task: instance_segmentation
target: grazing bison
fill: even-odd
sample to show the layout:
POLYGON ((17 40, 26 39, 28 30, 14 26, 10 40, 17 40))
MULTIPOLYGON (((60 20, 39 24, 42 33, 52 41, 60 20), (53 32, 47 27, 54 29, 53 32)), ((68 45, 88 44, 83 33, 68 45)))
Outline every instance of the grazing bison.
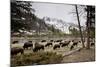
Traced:
POLYGON ((81 43, 81 41, 78 42, 81 43))
POLYGON ((38 45, 34 47, 36 48, 33 49, 33 52, 36 52, 40 50, 40 49, 44 50, 44 46, 42 45, 38 45))
POLYGON ((53 42, 53 40, 50 40, 50 42, 53 42))
POLYGON ((63 43, 59 43, 62 44, 61 47, 68 46, 70 42, 70 41, 63 43))
POLYGON ((56 49, 61 47, 59 46, 61 45, 58 44, 54 45, 53 49, 55 50, 56 49))
POLYGON ((41 42, 46 42, 46 40, 42 40, 41 42))
POLYGON ((94 46, 96 44, 92 42, 91 45, 92 46, 94 46))
POLYGON ((74 40, 71 41, 74 42, 74 40))
POLYGON ((25 42, 23 47, 24 49, 27 48, 28 50, 28 46, 29 47, 33 48, 33 44, 32 41, 27 41, 29 42, 25 42))
POLYGON ((57 40, 54 42, 61 42, 63 40, 57 40))
POLYGON ((13 47, 12 49, 11 47, 11 55, 14 56, 12 55, 17 55, 19 53, 24 54, 24 50, 21 48, 17 47, 13 47))
POLYGON ((73 46, 77 46, 78 42, 73 42, 73 46))
POLYGON ((45 47, 52 45, 54 45, 50 42, 46 44, 45 47))
POLYGON ((59 44, 61 45, 65 42, 60 42, 59 44))
POLYGON ((14 44, 18 43, 18 41, 13 41, 12 44, 14 44))
POLYGON ((71 50, 75 47, 73 46, 77 46, 78 42, 75 42, 71 45, 70 50, 71 50))

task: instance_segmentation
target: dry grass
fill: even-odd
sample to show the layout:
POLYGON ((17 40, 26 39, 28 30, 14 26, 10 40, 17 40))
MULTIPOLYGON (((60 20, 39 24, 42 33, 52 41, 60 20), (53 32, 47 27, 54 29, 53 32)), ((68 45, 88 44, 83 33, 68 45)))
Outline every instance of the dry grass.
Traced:
POLYGON ((35 53, 27 53, 23 55, 17 55, 12 58, 11 59, 11 66, 21 66, 32 65, 36 65, 39 64, 37 65, 44 64, 52 64, 61 63, 62 57, 62 55, 57 55, 56 53, 48 52, 39 52, 35 53))
POLYGON ((83 49, 80 51, 74 53, 68 56, 65 56, 63 59, 62 63, 69 63, 80 62, 84 62, 95 61, 95 49, 93 48, 89 49, 83 49))

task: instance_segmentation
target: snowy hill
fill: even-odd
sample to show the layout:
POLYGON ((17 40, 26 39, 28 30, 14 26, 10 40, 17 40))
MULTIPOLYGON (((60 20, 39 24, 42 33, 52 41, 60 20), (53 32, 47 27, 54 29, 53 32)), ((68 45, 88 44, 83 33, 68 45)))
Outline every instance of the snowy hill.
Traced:
POLYGON ((46 24, 53 25, 55 28, 60 30, 65 33, 70 34, 69 27, 75 28, 79 30, 78 27, 78 25, 73 23, 69 23, 61 20, 59 19, 54 18, 44 17, 43 20, 44 20, 46 24))

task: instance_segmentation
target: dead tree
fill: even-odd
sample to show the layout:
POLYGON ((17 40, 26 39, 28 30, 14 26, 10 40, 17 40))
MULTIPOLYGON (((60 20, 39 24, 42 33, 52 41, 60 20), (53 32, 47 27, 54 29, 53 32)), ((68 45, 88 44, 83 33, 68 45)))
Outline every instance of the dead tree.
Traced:
POLYGON ((90 33, 89 26, 90 28, 89 16, 89 7, 87 5, 87 20, 86 24, 87 36, 87 44, 86 48, 89 49, 90 47, 90 38, 89 35, 90 37, 90 33))
POLYGON ((81 28, 79 17, 77 6, 76 4, 75 6, 77 17, 79 28, 80 33, 81 37, 82 45, 83 49, 85 46, 84 47, 83 37, 82 33, 81 28))
MULTIPOLYGON (((87 44, 86 48, 89 49, 90 47, 90 40, 91 36, 93 36, 90 32, 94 30, 90 29, 92 28, 96 29, 94 28, 96 27, 91 24, 95 24, 95 8, 94 6, 87 6, 86 10, 87 12, 87 20, 86 24, 87 34, 87 44), (94 21, 92 21, 93 19, 94 21)), ((96 31, 94 31, 94 32, 95 32, 96 31)))

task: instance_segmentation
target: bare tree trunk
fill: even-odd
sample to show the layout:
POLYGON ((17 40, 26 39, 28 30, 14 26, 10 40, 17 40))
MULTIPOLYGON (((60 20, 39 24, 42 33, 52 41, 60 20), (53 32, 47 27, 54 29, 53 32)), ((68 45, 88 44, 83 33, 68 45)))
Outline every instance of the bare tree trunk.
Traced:
POLYGON ((90 9, 87 5, 87 21, 86 25, 87 33, 87 44, 86 48, 89 49, 90 47, 90 31, 89 26, 90 28, 90 22, 89 18, 90 16, 89 11, 90 9))
POLYGON ((83 49, 85 46, 84 47, 83 37, 82 33, 81 28, 79 17, 77 6, 76 4, 75 6, 77 17, 79 28, 80 33, 81 37, 82 45, 83 49))
MULTIPOLYGON (((87 44, 86 48, 89 49, 90 47, 90 33, 88 25, 87 26, 87 44)), ((87 24, 88 24, 88 23, 87 22, 87 24)))
POLYGON ((83 41, 85 41, 86 33, 85 32, 87 31, 83 30, 83 35, 84 33, 83 37, 83 41))

